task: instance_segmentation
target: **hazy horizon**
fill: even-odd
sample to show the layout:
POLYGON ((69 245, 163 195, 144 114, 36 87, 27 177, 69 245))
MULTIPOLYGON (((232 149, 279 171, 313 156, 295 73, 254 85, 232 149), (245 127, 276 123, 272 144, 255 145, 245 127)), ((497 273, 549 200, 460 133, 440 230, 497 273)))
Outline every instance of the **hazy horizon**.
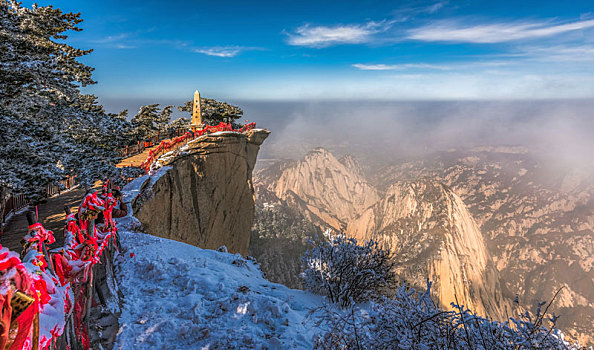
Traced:
MULTIPOLYGON (((386 159, 403 158, 463 147, 505 145, 521 145, 544 157, 546 161, 557 166, 569 166, 594 170, 594 137, 594 99, 541 99, 535 100, 431 101, 377 101, 372 100, 348 101, 230 101, 245 110, 243 120, 255 121, 258 126, 273 131, 262 147, 260 158, 299 158, 314 147, 326 147, 339 155, 350 154, 364 158, 381 149, 388 152, 383 155, 386 159)), ((137 108, 143 104, 156 103, 155 100, 139 100, 115 101, 102 100, 108 111, 115 112, 121 108, 137 108)), ((186 100, 180 99, 176 101, 166 101, 177 106, 186 100)), ((173 118, 190 115, 176 111, 173 118)), ((129 118, 136 113, 130 112, 129 118)))

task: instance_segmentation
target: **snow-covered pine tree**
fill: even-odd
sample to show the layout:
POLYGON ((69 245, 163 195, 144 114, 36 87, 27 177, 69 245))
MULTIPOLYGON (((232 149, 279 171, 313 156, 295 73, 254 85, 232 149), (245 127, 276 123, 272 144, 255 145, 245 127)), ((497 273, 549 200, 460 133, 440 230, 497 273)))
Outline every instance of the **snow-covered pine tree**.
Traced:
POLYGON ((390 296, 396 288, 397 277, 394 271, 395 262, 389 249, 384 249, 378 241, 374 240, 365 241, 360 246, 356 238, 348 238, 343 235, 334 235, 328 241, 323 242, 309 250, 302 257, 302 277, 305 288, 313 293, 326 296, 330 301, 343 307, 356 303, 379 299, 383 296, 390 296))
POLYGON ((133 128, 135 136, 138 140, 143 140, 151 137, 157 134, 159 130, 158 128, 159 112, 158 104, 152 104, 150 105, 141 106, 138 113, 133 117, 131 121, 133 128))
POLYGON ((174 120, 170 123, 170 127, 177 130, 178 129, 188 130, 190 128, 191 124, 191 120, 187 118, 181 117, 179 118, 174 120))
POLYGON ((158 130, 162 133, 166 133, 169 126, 170 121, 173 110, 174 105, 168 105, 163 108, 159 113, 157 122, 157 126, 158 130))
POLYGON ((170 119, 173 109, 173 105, 165 106, 161 111, 159 108, 159 104, 152 104, 150 105, 141 106, 138 113, 131 120, 134 135, 139 140, 143 140, 157 135, 159 132, 163 134, 166 133, 169 126, 170 119))
POLYGON ((125 109, 120 112, 116 114, 110 113, 107 115, 114 120, 112 122, 114 126, 118 127, 119 132, 114 132, 112 139, 119 145, 128 145, 134 142, 134 136, 133 132, 132 125, 128 120, 128 111, 129 110, 125 109))
MULTIPOLYGON (((241 124, 235 121, 243 116, 243 110, 236 106, 223 102, 215 100, 216 99, 201 98, 201 110, 202 122, 211 125, 217 125, 221 122, 231 122, 233 127, 237 128, 241 126, 241 124)), ((193 105, 193 101, 186 101, 183 106, 178 106, 179 111, 192 113, 193 105)))
POLYGON ((65 43, 68 31, 80 31, 78 24, 82 21, 80 14, 66 13, 52 6, 42 7, 35 5, 28 8, 13 0, 0 0, 0 124, 0 186, 8 187, 13 191, 22 191, 30 198, 36 200, 43 196, 46 185, 59 181, 67 175, 76 175, 84 183, 91 183, 113 169, 120 132, 126 132, 119 127, 123 124, 108 116, 96 102, 96 97, 80 95, 80 87, 95 83, 91 77, 93 69, 78 61, 79 57, 89 54, 92 50, 77 49, 65 43))

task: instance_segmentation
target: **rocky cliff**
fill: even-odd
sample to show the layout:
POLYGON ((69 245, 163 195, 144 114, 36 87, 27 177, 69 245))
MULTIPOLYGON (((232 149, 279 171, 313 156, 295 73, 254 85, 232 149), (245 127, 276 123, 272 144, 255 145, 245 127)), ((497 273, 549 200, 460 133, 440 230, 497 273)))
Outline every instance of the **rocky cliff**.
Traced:
MULTIPOLYGON (((266 207, 256 206, 256 212, 249 249, 249 255, 255 257, 266 277, 271 281, 283 284, 291 288, 303 288, 299 275, 301 271, 301 258, 307 250, 311 248, 315 242, 320 242, 326 240, 320 227, 292 207, 278 200, 274 202, 268 202, 266 207)), ((263 192, 258 192, 259 197, 263 192)))
POLYGON ((388 162, 381 153, 370 153, 367 159, 367 178, 363 178, 355 160, 349 156, 337 161, 329 152, 318 149, 299 161, 280 162, 258 172, 255 181, 258 188, 269 189, 263 201, 295 209, 319 227, 347 228, 354 236, 379 230, 388 233, 396 227, 418 237, 408 237, 411 252, 428 252, 441 262, 437 265, 427 266, 428 259, 417 261, 407 258, 407 250, 397 246, 405 260, 411 276, 419 276, 417 269, 422 268, 438 283, 437 271, 442 271, 446 279, 457 278, 456 273, 447 271, 447 264, 453 264, 461 272, 463 281, 470 281, 469 276, 486 275, 481 287, 475 282, 457 286, 451 283, 451 290, 469 287, 468 291, 475 302, 465 305, 486 304, 486 314, 498 314, 501 310, 488 311, 492 303, 483 292, 487 289, 495 301, 501 296, 490 287, 502 291, 507 304, 518 296, 520 307, 532 310, 538 301, 550 301, 557 290, 563 288, 550 308, 560 316, 557 324, 571 339, 579 339, 582 344, 594 345, 594 339, 591 335, 594 328, 594 199, 594 178, 590 172, 572 168, 556 169, 522 147, 499 146, 447 151, 388 162), (382 199, 372 210, 358 205, 360 217, 339 216, 334 208, 345 203, 374 202, 358 197, 370 192, 371 198, 382 199), (473 250, 466 241, 477 243, 478 262, 488 251, 487 262, 475 271, 467 271, 468 261, 474 262, 473 250), (443 192, 437 185, 426 186, 426 190, 407 193, 402 186, 423 183, 418 180, 445 184, 443 192), (401 200, 415 202, 419 207, 412 209, 402 202, 400 207, 389 203, 390 192, 400 190, 401 200), (460 237, 454 241, 439 238, 444 248, 436 252, 432 237, 460 237), (343 181, 332 176, 358 179, 347 186, 336 186, 343 181), (442 228, 436 224, 441 218, 455 219, 442 228), (383 167, 369 167, 371 161, 381 163, 383 167), (458 219, 469 215, 474 222, 458 219), (340 197, 352 198, 348 200, 327 200, 340 197), (498 276, 489 277, 495 273, 500 277, 501 286, 497 286, 498 276), (337 220, 337 224, 316 214, 337 220), (355 183, 365 184, 354 191, 355 183), (408 219, 401 218, 407 212, 412 216, 408 219), (483 243, 478 245, 479 232, 483 243), (279 201, 277 193, 285 199, 279 201))
MULTIPOLYGON (((359 164, 353 157, 347 156, 339 160, 326 150, 320 148, 310 152, 299 161, 287 162, 270 167, 257 173, 255 182, 258 189, 259 203, 269 211, 281 212, 301 223, 303 217, 318 226, 344 232, 361 240, 377 239, 389 246, 399 262, 398 272, 402 279, 420 288, 424 288, 427 277, 434 282, 435 298, 448 308, 457 296, 459 303, 471 308, 479 314, 501 319, 505 317, 505 307, 510 303, 504 301, 497 271, 495 270, 481 232, 461 199, 445 186, 430 180, 395 184, 380 198, 376 189, 364 180, 359 164)), ((270 277, 280 281, 287 280, 285 273, 265 268, 283 264, 272 256, 258 253, 257 249, 250 249, 263 265, 263 269, 270 277)), ((265 229, 262 225, 254 227, 253 235, 270 236, 269 231, 277 232, 283 229, 273 220, 267 220, 265 229)), ((258 214, 257 223, 271 215, 265 211, 258 214)), ((279 247, 285 245, 285 240, 277 239, 279 247)), ((275 240, 267 240, 269 245, 274 244, 275 240)))
POLYGON ((297 162, 286 163, 282 166, 277 166, 274 171, 262 171, 257 178, 258 185, 275 194, 280 199, 291 203, 296 207, 307 217, 316 223, 320 223, 337 231, 343 231, 346 227, 347 223, 365 209, 374 204, 379 198, 376 190, 363 179, 352 158, 348 157, 340 161, 329 152, 321 147, 308 153, 304 158, 297 162))
POLYGON ((147 233, 188 243, 202 248, 215 249, 224 245, 231 251, 247 255, 254 214, 254 190, 252 182, 252 174, 260 146, 270 133, 266 130, 256 129, 243 134, 225 132, 206 135, 188 143, 188 148, 168 162, 170 169, 156 181, 143 190, 134 205, 134 211, 147 233))
POLYGON ((451 308, 450 303, 454 302, 472 309, 475 313, 497 319, 505 319, 507 302, 504 300, 497 272, 494 268, 481 232, 460 198, 445 186, 437 182, 425 179, 412 182, 400 182, 392 185, 381 200, 374 206, 366 210, 356 219, 350 222, 347 229, 347 235, 362 240, 376 239, 389 247, 395 255, 398 266, 397 271, 403 280, 421 289, 428 279, 434 282, 433 293, 436 298, 445 308, 451 308))
POLYGON ((583 344, 593 345, 594 313, 594 180, 590 172, 574 168, 546 168, 552 165, 540 160, 538 156, 521 147, 479 147, 471 149, 451 150, 420 159, 390 165, 378 170, 371 181, 380 189, 389 187, 394 181, 413 181, 421 177, 427 177, 443 183, 453 190, 464 202, 483 233, 492 258, 505 286, 513 295, 518 294, 521 305, 532 310, 537 301, 550 301, 559 288, 563 288, 551 307, 560 317, 557 324, 565 333, 583 344))

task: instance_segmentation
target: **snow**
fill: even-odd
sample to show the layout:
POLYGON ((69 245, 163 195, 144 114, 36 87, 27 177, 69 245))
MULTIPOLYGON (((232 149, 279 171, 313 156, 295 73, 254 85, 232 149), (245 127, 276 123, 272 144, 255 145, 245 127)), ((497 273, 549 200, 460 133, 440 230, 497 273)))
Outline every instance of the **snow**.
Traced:
POLYGON ((154 170, 151 170, 150 175, 150 184, 151 186, 155 184, 160 178, 166 174, 168 170, 169 170, 173 167, 170 166, 163 166, 159 168, 154 170))
POLYGON ((197 142, 199 142, 211 136, 219 136, 229 134, 241 134, 241 132, 235 131, 217 131, 219 132, 207 133, 192 140, 188 141, 187 145, 197 142))
MULTIPOLYGON (((265 279, 256 263, 237 254, 202 249, 187 244, 132 231, 138 225, 129 208, 130 216, 117 220, 123 250, 116 262, 116 275, 124 297, 119 331, 114 349, 147 348, 187 349, 311 349, 315 328, 312 320, 308 320, 309 311, 323 304, 323 298, 303 291, 293 290, 265 279)), ((124 188, 124 200, 129 203, 138 193, 148 176, 144 176, 133 181, 124 188)))
POLYGON ((241 132, 237 131, 218 131, 216 132, 210 133, 207 135, 212 136, 217 136, 229 134, 241 134, 241 132))
MULTIPOLYGON (((149 175, 143 175, 133 180, 124 187, 122 191, 123 199, 123 203, 129 203, 133 200, 140 194, 140 190, 145 181, 149 180, 149 175)), ((117 221, 125 219, 129 220, 130 214, 129 217, 123 218, 117 221)))
POLYGON ((128 217, 117 219, 122 249, 115 262, 116 278, 123 296, 119 330, 114 349, 127 349, 312 349, 315 341, 324 348, 345 344, 346 348, 362 341, 362 348, 385 348, 386 343, 401 348, 444 348, 452 335, 458 344, 463 344, 468 337, 476 345, 460 349, 511 348, 527 342, 542 344, 542 348, 579 349, 559 341, 563 335, 557 330, 550 331, 532 323, 534 318, 524 316, 502 323, 475 316, 462 307, 450 312, 441 312, 430 299, 430 283, 426 292, 418 293, 404 285, 398 288, 395 299, 386 299, 379 303, 371 302, 338 311, 322 297, 266 281, 256 263, 237 254, 226 253, 226 248, 219 251, 206 250, 183 243, 136 232, 139 222, 133 217, 130 203, 147 181, 154 182, 168 170, 163 167, 150 176, 145 175, 129 183, 123 190, 124 199, 128 204, 128 217), (470 324, 460 320, 474 320, 470 324))

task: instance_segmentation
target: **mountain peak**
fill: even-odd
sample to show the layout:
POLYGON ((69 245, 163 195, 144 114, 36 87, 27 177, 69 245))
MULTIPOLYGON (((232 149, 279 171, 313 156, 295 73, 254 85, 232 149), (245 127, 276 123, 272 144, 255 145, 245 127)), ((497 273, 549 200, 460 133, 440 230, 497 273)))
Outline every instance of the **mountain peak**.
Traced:
POLYGON ((302 160, 306 160, 307 159, 320 157, 323 158, 328 158, 336 160, 336 157, 328 150, 322 147, 318 147, 314 149, 313 149, 307 153, 306 154, 303 158, 302 160))
POLYGON ((505 306, 497 303, 503 299, 499 285, 499 279, 488 252, 481 232, 462 200, 446 186, 437 181, 429 179, 415 181, 394 183, 378 203, 364 212, 356 219, 350 222, 347 228, 347 235, 361 240, 376 239, 389 246, 403 267, 398 273, 403 279, 417 287, 422 287, 427 277, 436 282, 435 296, 445 308, 457 298, 459 302, 486 316, 503 319, 505 306))
POLYGON ((330 152, 323 148, 316 148, 305 155, 302 159, 283 169, 278 169, 279 174, 268 174, 267 179, 259 178, 258 182, 263 183, 266 188, 277 195, 277 197, 284 200, 294 195, 298 197, 308 204, 308 209, 316 216, 322 218, 329 228, 339 231, 346 229, 346 223, 362 211, 375 203, 378 199, 377 191, 362 178, 358 165, 354 161, 347 164, 342 163, 330 152))

